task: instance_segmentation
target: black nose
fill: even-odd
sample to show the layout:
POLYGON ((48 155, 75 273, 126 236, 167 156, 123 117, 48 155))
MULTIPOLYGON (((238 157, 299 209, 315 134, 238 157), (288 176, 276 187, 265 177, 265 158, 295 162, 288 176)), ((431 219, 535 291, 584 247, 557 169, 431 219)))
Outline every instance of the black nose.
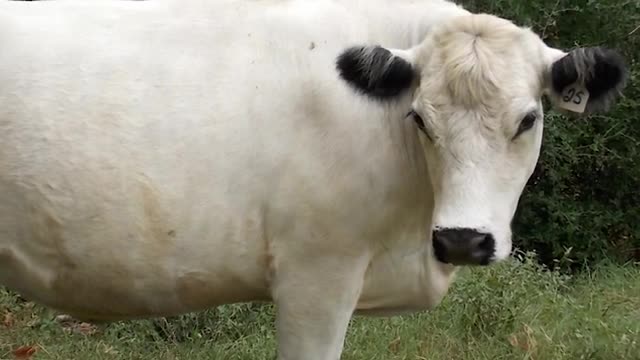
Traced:
POLYGON ((452 228, 450 229, 441 229, 433 232, 433 245, 436 258, 441 262, 456 265, 488 265, 495 251, 495 241, 492 235, 488 233, 482 233, 472 229, 460 228, 452 228))

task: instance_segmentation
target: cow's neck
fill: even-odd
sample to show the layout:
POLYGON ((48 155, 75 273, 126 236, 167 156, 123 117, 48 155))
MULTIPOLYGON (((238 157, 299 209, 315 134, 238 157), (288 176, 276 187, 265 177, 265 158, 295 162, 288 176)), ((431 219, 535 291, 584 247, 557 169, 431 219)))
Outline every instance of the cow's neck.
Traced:
POLYGON ((432 253, 431 236, 431 225, 433 206, 433 190, 430 183, 424 151, 418 137, 418 129, 412 119, 405 116, 411 105, 411 94, 407 93, 404 98, 381 106, 372 106, 366 114, 366 121, 380 121, 386 141, 382 144, 378 143, 371 151, 384 153, 374 178, 379 179, 389 195, 385 206, 384 217, 375 220, 380 224, 378 231, 379 246, 367 272, 363 291, 358 307, 358 312, 387 314, 431 308, 436 305, 446 293, 451 282, 455 268, 437 262, 432 253))

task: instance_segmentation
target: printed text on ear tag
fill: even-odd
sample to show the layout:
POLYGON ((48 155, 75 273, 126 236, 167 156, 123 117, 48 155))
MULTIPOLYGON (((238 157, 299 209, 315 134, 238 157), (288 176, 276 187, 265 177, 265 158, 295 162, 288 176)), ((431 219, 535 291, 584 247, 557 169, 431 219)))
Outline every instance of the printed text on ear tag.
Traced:
POLYGON ((579 84, 574 84, 565 88, 561 95, 559 107, 577 113, 584 113, 589 97, 589 93, 587 89, 583 86, 579 84))

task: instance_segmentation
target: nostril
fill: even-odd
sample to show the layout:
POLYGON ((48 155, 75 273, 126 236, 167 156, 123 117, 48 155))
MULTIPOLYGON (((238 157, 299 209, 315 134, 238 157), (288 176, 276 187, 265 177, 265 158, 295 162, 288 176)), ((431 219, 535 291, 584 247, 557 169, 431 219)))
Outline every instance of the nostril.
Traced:
POLYGON ((439 246, 446 247, 447 237, 440 231, 433 231, 432 234, 432 238, 433 242, 439 246))
POLYGON ((490 234, 483 234, 479 235, 475 243, 478 248, 484 250, 492 250, 494 246, 494 240, 492 235, 490 234))
POLYGON ((475 249, 473 252, 473 257, 477 260, 480 265, 488 265, 494 253, 495 249, 495 240, 491 234, 482 234, 482 236, 480 237, 475 249))
POLYGON ((492 250, 494 246, 494 240, 492 235, 490 234, 486 234, 484 237, 483 241, 479 244, 479 248, 480 247, 487 250, 492 250))
POLYGON ((447 246, 445 239, 441 235, 440 231, 432 231, 432 244, 435 256, 440 262, 447 263, 448 261, 447 250, 448 244, 447 246))

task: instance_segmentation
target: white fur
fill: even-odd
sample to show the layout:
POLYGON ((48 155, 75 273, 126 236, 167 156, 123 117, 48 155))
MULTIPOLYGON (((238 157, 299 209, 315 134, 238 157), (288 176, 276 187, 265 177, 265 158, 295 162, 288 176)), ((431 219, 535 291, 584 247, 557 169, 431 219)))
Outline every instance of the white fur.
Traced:
MULTIPOLYGON (((187 312, 238 301, 272 300, 278 305, 278 359, 334 360, 339 357, 349 319, 354 310, 363 313, 393 313, 434 307, 444 297, 456 269, 433 260, 430 234, 434 226, 478 227, 493 232, 498 242, 497 260, 506 257, 511 249, 509 225, 518 198, 538 156, 543 121, 516 142, 509 142, 522 116, 531 109, 540 109, 543 81, 551 56, 535 34, 498 22, 506 37, 522 32, 522 44, 507 40, 492 42, 495 18, 468 18, 465 10, 445 1, 117 1, 60 0, 40 3, 0 2, 0 282, 34 300, 86 319, 147 317, 187 312), (355 92, 336 75, 335 59, 348 46, 376 42, 411 60, 422 73, 417 91, 383 105, 355 92), (496 93, 453 99, 437 38, 464 28, 459 22, 478 21, 477 27, 486 30, 478 46, 485 46, 491 63, 474 64, 495 72, 494 80, 502 83, 496 93), (412 106, 421 113, 437 144, 419 136, 414 123, 404 116, 412 106), (517 61, 518 67, 502 67, 501 62, 517 61), (504 50, 505 58, 495 58, 491 51, 504 50)), ((482 71, 461 76, 481 76, 481 81, 492 75, 482 71)), ((458 92, 482 90, 461 87, 458 92)))

